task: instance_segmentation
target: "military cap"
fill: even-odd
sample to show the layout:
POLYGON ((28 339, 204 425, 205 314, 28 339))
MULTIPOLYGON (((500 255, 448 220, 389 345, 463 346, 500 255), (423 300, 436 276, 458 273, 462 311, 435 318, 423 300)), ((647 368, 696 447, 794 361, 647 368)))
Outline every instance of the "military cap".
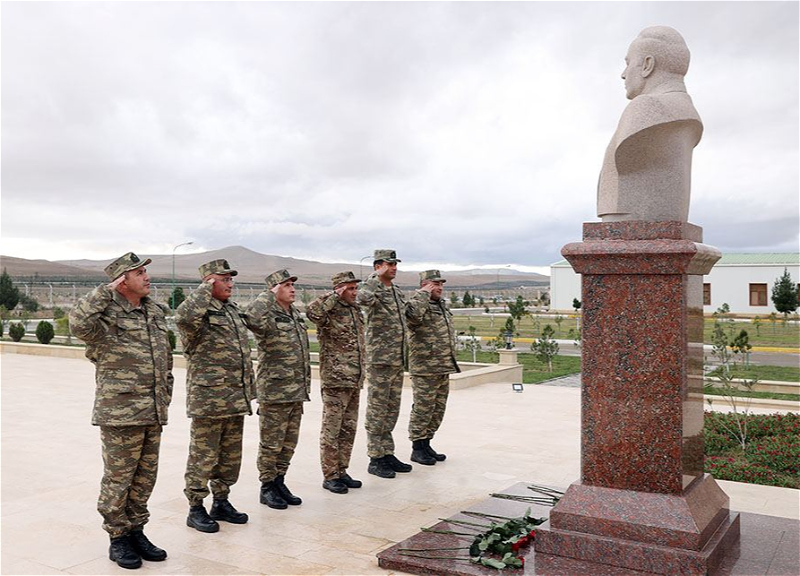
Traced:
POLYGON ((440 282, 446 282, 446 279, 441 277, 441 274, 439 270, 427 270, 419 273, 420 279, 420 283, 425 281, 440 282))
POLYGON ((227 260, 223 259, 217 259, 204 264, 199 267, 200 278, 204 278, 211 274, 229 274, 232 276, 236 276, 239 272, 231 268, 227 260))
POLYGON ((134 252, 128 252, 106 266, 104 270, 107 275, 112 281, 116 279, 120 276, 125 273, 147 265, 152 261, 151 259, 141 260, 134 252))
POLYGON ((374 252, 374 261, 383 261, 393 263, 401 262, 401 260, 397 259, 395 250, 385 249, 376 249, 374 252))
POLYGON ((297 281, 297 277, 292 275, 285 269, 283 269, 272 273, 266 277, 265 281, 268 287, 272 288, 277 285, 290 280, 294 282, 297 281))
POLYGON ((348 271, 335 274, 332 278, 332 285, 335 289, 339 285, 344 283, 359 282, 352 271, 348 271))

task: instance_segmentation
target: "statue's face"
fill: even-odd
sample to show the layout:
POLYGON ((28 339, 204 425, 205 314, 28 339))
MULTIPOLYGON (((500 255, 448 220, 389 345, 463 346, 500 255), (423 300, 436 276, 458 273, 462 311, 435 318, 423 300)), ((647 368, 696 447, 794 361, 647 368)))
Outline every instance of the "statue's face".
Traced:
POLYGON ((627 99, 632 99, 639 95, 643 92, 647 78, 642 74, 644 67, 644 61, 645 55, 640 47, 637 46, 637 42, 634 41, 630 46, 625 60, 626 66, 621 76, 625 83, 626 95, 627 99))

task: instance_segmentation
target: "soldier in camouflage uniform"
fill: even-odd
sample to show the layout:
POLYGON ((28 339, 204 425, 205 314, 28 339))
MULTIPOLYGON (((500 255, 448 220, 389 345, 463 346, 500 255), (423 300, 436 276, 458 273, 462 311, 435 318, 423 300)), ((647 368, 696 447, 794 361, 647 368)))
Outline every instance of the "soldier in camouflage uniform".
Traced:
POLYGON ((259 477, 261 482, 260 501, 272 508, 285 509, 289 505, 299 505, 303 501, 289 490, 285 483, 285 477, 298 440, 304 402, 309 401, 311 373, 307 328, 299 312, 294 306, 296 277, 285 270, 279 270, 267 276, 266 281, 269 290, 262 293, 246 309, 248 325, 255 335, 258 343, 257 396, 259 405, 260 439, 258 462, 259 477))
POLYGON ((392 282, 396 276, 398 259, 394 250, 377 249, 374 253, 374 270, 358 291, 358 303, 367 315, 366 335, 367 359, 368 399, 366 417, 366 428, 368 436, 369 473, 384 478, 394 478, 396 472, 411 472, 412 466, 398 460, 394 455, 394 444, 392 433, 399 414, 406 352, 405 296, 392 282))
POLYGON ((86 357, 96 366, 96 387, 92 424, 100 427, 104 471, 97 508, 104 520, 103 527, 110 535, 109 558, 123 568, 139 568, 143 560, 162 561, 168 554, 150 542, 142 531, 149 518, 147 504, 156 480, 162 426, 166 425, 173 384, 172 367, 173 361, 167 334, 164 308, 149 298, 150 282, 145 266, 151 262, 129 252, 114 261, 104 269, 111 283, 100 286, 81 299, 69 315, 72 333, 86 343, 86 357))
POLYGON ((420 273, 420 287, 406 305, 406 316, 409 329, 409 360, 413 391, 413 402, 409 426, 409 437, 412 442, 411 460, 424 465, 434 465, 438 461, 444 461, 446 456, 435 451, 429 444, 443 421, 449 389, 449 374, 460 372, 456 359, 456 343, 452 315, 442 295, 444 280, 438 270, 428 270, 420 273))
POLYGON ((187 414, 191 419, 190 446, 185 478, 185 493, 191 506, 186 524, 202 532, 216 532, 220 529, 217 520, 240 524, 248 522, 248 515, 237 511, 228 499, 230 488, 238 479, 241 466, 244 416, 252 414, 251 401, 255 393, 249 338, 244 315, 230 299, 237 270, 231 269, 225 259, 204 263, 198 270, 203 281, 176 310, 176 322, 179 329, 187 362, 187 414), (202 502, 209 493, 209 481, 213 498, 210 516, 202 502))
POLYGON ((356 301, 358 281, 351 271, 334 274, 332 281, 334 290, 320 297, 307 306, 306 316, 317 325, 320 345, 320 365, 322 385, 323 413, 320 440, 320 457, 324 477, 323 488, 335 493, 347 493, 350 488, 360 488, 362 483, 347 474, 356 432, 361 388, 365 377, 364 363, 365 359, 364 320, 356 301))

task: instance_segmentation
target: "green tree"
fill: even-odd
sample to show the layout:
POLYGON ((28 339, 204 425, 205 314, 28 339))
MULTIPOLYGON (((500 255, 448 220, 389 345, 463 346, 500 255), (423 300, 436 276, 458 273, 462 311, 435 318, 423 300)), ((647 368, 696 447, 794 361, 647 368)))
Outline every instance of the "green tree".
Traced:
POLYGON ((57 306, 53 308, 53 316, 54 320, 58 320, 66 315, 65 311, 61 308, 57 306))
POLYGON ((471 307, 474 305, 474 301, 472 296, 470 295, 468 291, 465 291, 465 292, 462 299, 462 303, 464 307, 471 307))
POLYGON ((789 313, 798 309, 798 290, 786 268, 782 276, 776 279, 772 291, 771 298, 776 310, 784 315, 784 324, 786 321, 789 313))
POLYGON ((559 349, 559 345, 553 338, 555 332, 550 324, 544 326, 540 339, 536 339, 531 345, 531 349, 536 355, 539 360, 547 364, 549 373, 553 371, 552 364, 552 360, 558 353, 559 349))
POLYGON ((172 294, 169 296, 168 301, 169 307, 174 311, 184 301, 186 297, 182 287, 175 287, 172 294))
POLYGON ((483 297, 481 295, 478 302, 479 306, 483 307, 485 306, 485 302, 483 297))
POLYGON ((757 336, 760 336, 760 326, 762 322, 761 318, 759 316, 755 316, 752 321, 753 326, 756 330, 757 334, 757 336))
POLYGON ((9 335, 14 342, 18 342, 24 337, 25 333, 25 328, 22 323, 18 322, 10 324, 9 329, 9 335))
POLYGON ((19 302, 23 310, 27 312, 34 312, 38 311, 39 307, 38 301, 33 298, 23 294, 20 294, 19 298, 19 302))
POLYGON ((4 267, 2 274, 0 274, 0 305, 3 305, 9 311, 14 309, 18 304, 20 296, 19 290, 12 284, 14 283, 4 267))
POLYGON ((458 297, 456 293, 455 292, 451 292, 450 299, 451 305, 455 307, 458 302, 458 297))
POLYGON ((749 336, 746 330, 742 329, 738 335, 730 342, 730 346, 734 354, 741 354, 744 359, 744 364, 749 366, 749 353, 752 347, 749 342, 749 336))
POLYGON ((53 326, 50 322, 46 321, 40 321, 37 326, 35 334, 38 341, 43 344, 49 344, 52 340, 54 336, 54 330, 53 326))
POLYGON ((582 305, 581 301, 574 297, 573 301, 572 306, 575 311, 576 317, 576 328, 578 328, 579 330, 580 324, 580 317, 578 313, 582 305))
POLYGON ((527 307, 529 306, 529 302, 525 301, 521 295, 518 295, 514 302, 507 303, 507 307, 510 315, 516 322, 520 322, 524 316, 529 314, 527 307))
POLYGON ((776 330, 777 316, 775 312, 771 312, 769 316, 768 317, 769 322, 772 324, 773 330, 773 336, 776 332, 776 330))
POLYGON ((562 324, 564 320, 564 316, 557 314, 554 319, 554 320, 558 327, 558 331, 560 335, 561 332, 561 324, 562 324))
POLYGON ((471 325, 468 328, 468 335, 469 339, 464 342, 464 349, 472 353, 472 361, 475 362, 477 361, 477 352, 482 348, 481 344, 480 337, 476 336, 476 328, 471 325))
POLYGON ((516 327, 513 317, 507 317, 505 323, 504 328, 500 330, 497 336, 494 341, 496 348, 501 349, 506 348, 506 335, 510 333, 512 337, 517 334, 516 327))
POLYGON ((176 336, 173 330, 172 331, 171 329, 167 331, 167 336, 171 351, 172 350, 173 351, 176 349, 177 345, 177 341, 176 336))
POLYGON ((305 289, 301 289, 301 301, 306 307, 312 300, 312 296, 310 292, 305 289))

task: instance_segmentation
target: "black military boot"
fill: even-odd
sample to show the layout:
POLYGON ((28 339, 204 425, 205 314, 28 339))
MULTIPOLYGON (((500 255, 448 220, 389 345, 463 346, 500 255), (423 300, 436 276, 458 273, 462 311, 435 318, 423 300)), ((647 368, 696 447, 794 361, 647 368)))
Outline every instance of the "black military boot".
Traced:
POLYGON ((396 475, 394 471, 386 465, 383 457, 379 458, 371 458, 368 467, 368 473, 384 478, 395 478, 396 475))
POLYGON ((331 480, 326 480, 322 483, 323 488, 337 494, 346 494, 349 490, 347 486, 339 479, 329 479, 331 480))
POLYGON ((412 451, 410 459, 414 462, 428 466, 436 464, 436 459, 428 453, 425 447, 425 440, 414 440, 412 443, 412 451))
POLYGON ((142 529, 132 530, 130 534, 130 539, 133 549, 140 555, 142 559, 149 561, 164 561, 167 557, 167 552, 164 550, 154 545, 144 534, 142 529))
POLYGON ((354 479, 345 472, 339 479, 346 487, 351 488, 362 488, 362 483, 360 480, 354 479))
POLYGON ((109 550, 109 559, 116 562, 120 567, 128 569, 138 569, 142 564, 142 560, 140 556, 133 548, 129 535, 125 535, 115 538, 111 538, 109 550))
POLYGON ((219 524, 208 515, 208 513, 202 504, 194 506, 190 506, 190 510, 186 522, 187 526, 194 528, 199 531, 206 533, 216 533, 219 529, 219 524))
POLYGON ((260 496, 260 503, 265 504, 271 508, 280 510, 285 509, 289 506, 282 496, 275 481, 261 483, 260 496))
POLYGON ((292 505, 294 506, 302 504, 302 499, 294 495, 288 488, 285 484, 285 475, 280 475, 276 477, 275 482, 279 492, 282 497, 288 505, 292 505))
POLYGON ((412 471, 413 467, 412 465, 402 462, 398 459, 392 454, 383 457, 387 467, 396 472, 405 473, 412 471))
POLYGON ((227 522, 237 524, 243 524, 247 523, 249 518, 247 514, 240 512, 226 499, 214 499, 209 515, 214 520, 227 522))
POLYGON ((429 455, 436 459, 439 462, 446 460, 446 455, 441 453, 437 453, 430 444, 431 439, 424 440, 425 444, 425 448, 429 455))

